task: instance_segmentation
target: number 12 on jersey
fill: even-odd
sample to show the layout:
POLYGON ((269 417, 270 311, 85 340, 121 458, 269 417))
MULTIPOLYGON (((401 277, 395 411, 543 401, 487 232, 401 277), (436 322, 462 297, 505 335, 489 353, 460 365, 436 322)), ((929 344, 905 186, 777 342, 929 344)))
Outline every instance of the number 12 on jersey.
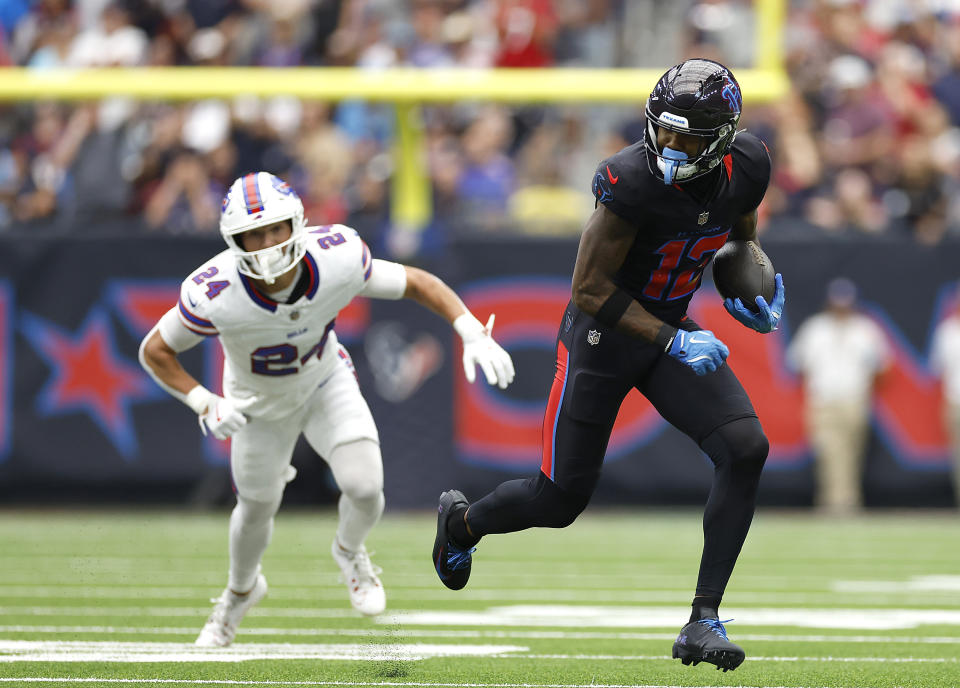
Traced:
POLYGON ((696 238, 672 240, 665 243, 653 253, 662 256, 659 265, 653 272, 643 291, 645 297, 657 300, 674 300, 689 295, 698 287, 702 273, 712 256, 726 241, 729 234, 729 230, 721 234, 696 238), (679 268, 680 263, 685 260, 695 262, 695 266, 679 268))

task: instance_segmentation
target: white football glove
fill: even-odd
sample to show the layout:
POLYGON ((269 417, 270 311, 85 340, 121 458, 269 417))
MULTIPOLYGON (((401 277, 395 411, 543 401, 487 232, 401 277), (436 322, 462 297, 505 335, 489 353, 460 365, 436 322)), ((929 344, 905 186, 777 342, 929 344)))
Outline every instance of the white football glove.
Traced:
POLYGON ((463 340, 463 362, 465 375, 469 383, 473 383, 476 378, 476 365, 480 366, 489 384, 496 384, 503 390, 514 380, 515 372, 511 357, 491 336, 495 317, 492 313, 485 327, 471 313, 465 312, 454 320, 453 327, 463 340))
POLYGON ((198 415, 198 421, 202 432, 205 436, 208 432, 219 440, 226 440, 248 422, 242 411, 241 413, 230 400, 211 392, 205 388, 198 385, 187 394, 186 402, 198 415))

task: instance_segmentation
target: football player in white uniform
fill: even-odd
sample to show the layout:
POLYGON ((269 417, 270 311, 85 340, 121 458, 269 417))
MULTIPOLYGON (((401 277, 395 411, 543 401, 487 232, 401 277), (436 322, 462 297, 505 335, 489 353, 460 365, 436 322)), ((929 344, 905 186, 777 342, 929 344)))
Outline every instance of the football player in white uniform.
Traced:
POLYGON ((229 646, 245 613, 265 596, 268 587, 260 567, 286 483, 293 479, 292 450, 300 433, 328 464, 340 490, 338 530, 331 551, 344 576, 352 606, 366 615, 377 615, 385 609, 385 593, 363 544, 384 509, 382 463, 376 426, 358 385, 349 354, 338 342, 333 324, 339 311, 358 295, 387 299, 410 298, 446 318, 463 340, 463 362, 467 379, 473 383, 478 364, 489 383, 505 388, 515 377, 511 356, 491 338, 493 315, 485 327, 468 310, 453 290, 430 272, 374 258, 356 232, 343 225, 306 227, 302 202, 284 181, 263 171, 236 179, 224 199, 219 228, 229 248, 200 266, 182 283, 179 301, 146 336, 140 347, 140 363, 163 388, 198 414, 201 429, 220 439, 231 438, 231 468, 237 496, 229 527, 230 562, 228 584, 197 639, 198 646, 229 646), (211 336, 219 336, 224 354, 223 397, 206 389, 182 367, 176 356, 211 336))

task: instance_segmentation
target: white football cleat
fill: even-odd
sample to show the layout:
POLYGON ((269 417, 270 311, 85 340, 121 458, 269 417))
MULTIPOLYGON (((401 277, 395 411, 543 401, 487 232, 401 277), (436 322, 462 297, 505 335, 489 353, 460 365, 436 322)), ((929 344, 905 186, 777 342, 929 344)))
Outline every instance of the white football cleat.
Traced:
POLYGON ((248 594, 240 595, 234 594, 229 588, 225 589, 219 598, 214 598, 210 601, 215 603, 214 609, 195 641, 195 645, 203 647, 225 647, 230 645, 234 639, 238 625, 248 611, 266 596, 268 588, 266 580, 262 574, 258 574, 255 585, 248 594))
POLYGON ((384 611, 386 602, 384 589, 377 575, 382 570, 378 567, 374 567, 366 550, 363 546, 356 552, 343 549, 335 537, 332 545, 331 552, 342 573, 342 579, 347 585, 351 605, 358 611, 367 616, 374 616, 380 614, 384 611))

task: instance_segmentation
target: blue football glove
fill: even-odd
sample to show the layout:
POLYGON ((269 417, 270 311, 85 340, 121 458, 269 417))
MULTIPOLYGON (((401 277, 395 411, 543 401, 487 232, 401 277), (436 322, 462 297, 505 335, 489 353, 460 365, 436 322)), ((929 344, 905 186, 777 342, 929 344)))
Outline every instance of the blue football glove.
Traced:
POLYGON ((717 370, 723 363, 729 353, 728 347, 708 330, 699 330, 690 332, 679 329, 667 353, 677 360, 693 369, 698 376, 717 370))
POLYGON ((775 293, 771 305, 768 305, 763 297, 758 295, 755 300, 760 313, 754 313, 745 307, 740 298, 724 300, 724 306, 730 315, 744 325, 762 333, 768 333, 776 330, 783 311, 785 296, 781 273, 777 273, 775 277, 775 293))

